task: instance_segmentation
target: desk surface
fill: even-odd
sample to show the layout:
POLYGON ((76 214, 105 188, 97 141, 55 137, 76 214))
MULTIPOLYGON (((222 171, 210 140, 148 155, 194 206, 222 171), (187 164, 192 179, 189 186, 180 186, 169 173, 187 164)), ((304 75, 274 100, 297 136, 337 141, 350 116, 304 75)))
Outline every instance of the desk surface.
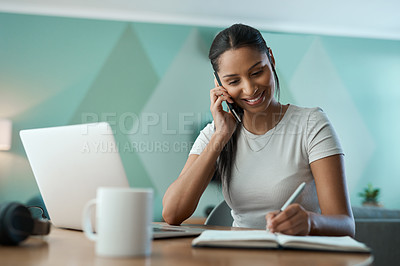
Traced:
MULTIPOLYGON (((97 257, 94 249, 95 243, 87 239, 82 232, 53 228, 51 234, 43 239, 32 237, 17 247, 0 247, 0 265, 7 265, 111 265, 115 266, 124 265, 190 265, 205 265, 209 266, 216 265, 291 265, 369 265, 373 262, 372 255, 368 254, 303 251, 281 250, 258 250, 206 248, 191 248, 192 238, 182 238, 158 240, 153 241, 151 256, 126 259, 113 259, 97 257)), ((230 230, 230 227, 206 227, 212 229, 230 230)))

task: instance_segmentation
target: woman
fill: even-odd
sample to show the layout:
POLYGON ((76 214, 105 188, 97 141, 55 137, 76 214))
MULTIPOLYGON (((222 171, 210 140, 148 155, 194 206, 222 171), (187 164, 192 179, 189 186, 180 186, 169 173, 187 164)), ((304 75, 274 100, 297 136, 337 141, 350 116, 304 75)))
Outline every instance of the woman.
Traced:
POLYGON ((282 105, 275 99, 274 94, 279 95, 279 83, 275 68, 275 60, 271 50, 258 30, 242 24, 235 24, 219 33, 214 40, 209 55, 212 66, 222 82, 222 86, 217 86, 210 91, 211 110, 214 120, 202 130, 193 147, 181 173, 168 189, 163 198, 163 217, 168 224, 179 224, 192 215, 202 194, 215 174, 221 179, 224 198, 231 208, 234 221, 233 226, 256 228, 266 228, 270 231, 294 235, 345 235, 354 236, 355 226, 347 191, 344 169, 343 153, 336 135, 325 114, 318 108, 303 108, 292 105, 282 105), (281 212, 278 211, 301 182, 306 182, 306 187, 294 203, 281 212), (222 101, 237 104, 242 122, 237 122, 232 114, 223 110, 222 101))

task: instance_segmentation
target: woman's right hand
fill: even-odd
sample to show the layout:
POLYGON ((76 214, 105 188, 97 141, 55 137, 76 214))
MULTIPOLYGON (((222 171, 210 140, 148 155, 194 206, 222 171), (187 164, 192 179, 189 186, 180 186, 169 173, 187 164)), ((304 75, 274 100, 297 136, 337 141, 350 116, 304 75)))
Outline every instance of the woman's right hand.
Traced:
POLYGON ((223 138, 225 143, 230 139, 237 126, 236 121, 233 115, 229 112, 224 111, 222 105, 222 101, 227 101, 231 103, 234 103, 226 89, 221 86, 220 87, 215 79, 214 79, 216 87, 210 90, 210 99, 211 103, 210 108, 214 121, 215 129, 215 134, 219 134, 223 138))

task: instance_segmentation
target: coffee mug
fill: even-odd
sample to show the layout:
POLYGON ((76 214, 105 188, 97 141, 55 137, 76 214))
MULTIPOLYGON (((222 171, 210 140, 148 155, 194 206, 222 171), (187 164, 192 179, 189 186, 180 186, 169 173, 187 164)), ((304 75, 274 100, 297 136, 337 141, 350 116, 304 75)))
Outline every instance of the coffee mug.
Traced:
POLYGON ((99 187, 97 191, 96 199, 90 200, 85 206, 83 212, 83 229, 86 236, 91 240, 96 241, 96 254, 100 256, 111 257, 147 256, 151 253, 152 229, 152 213, 153 189, 147 189, 123 188, 109 187, 99 187), (93 208, 97 205, 96 216, 96 233, 94 233, 91 220, 93 208))

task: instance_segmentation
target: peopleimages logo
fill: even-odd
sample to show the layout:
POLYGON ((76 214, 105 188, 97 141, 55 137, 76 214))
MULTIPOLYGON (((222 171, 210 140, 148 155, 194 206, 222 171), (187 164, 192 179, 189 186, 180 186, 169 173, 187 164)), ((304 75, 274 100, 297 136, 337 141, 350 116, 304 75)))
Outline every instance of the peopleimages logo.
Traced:
POLYGON ((122 144, 109 141, 88 141, 84 143, 81 152, 84 153, 129 153, 133 152, 138 153, 167 153, 171 152, 178 153, 180 152, 187 153, 190 151, 193 145, 193 142, 179 141, 170 142, 166 141, 147 141, 127 142, 122 144))
POLYGON ((88 124, 83 128, 82 135, 88 137, 81 149, 81 153, 171 153, 189 153, 197 136, 207 123, 212 121, 212 114, 198 113, 179 113, 173 114, 165 112, 163 113, 141 113, 140 115, 130 112, 120 113, 83 113, 81 117, 82 119, 82 124, 88 124), (93 138, 91 132, 96 132, 98 138, 93 138), (107 122, 110 126, 104 123, 99 127, 98 123, 103 121, 107 122), (105 136, 98 136, 100 130, 100 134, 105 136), (116 136, 114 140, 112 135, 116 136))
MULTIPOLYGON (((212 118, 211 114, 201 113, 183 113, 171 114, 166 112, 160 113, 141 113, 140 115, 130 112, 126 112, 121 114, 113 113, 101 113, 100 115, 96 113, 82 113, 81 120, 83 124, 100 122, 104 121, 108 122, 113 129, 113 134, 119 133, 126 135, 133 135, 137 134, 142 135, 148 135, 155 133, 165 135, 192 135, 202 129, 201 126, 207 122, 211 122, 212 118)), ((89 127, 87 127, 87 131, 82 134, 88 134, 89 127)))

